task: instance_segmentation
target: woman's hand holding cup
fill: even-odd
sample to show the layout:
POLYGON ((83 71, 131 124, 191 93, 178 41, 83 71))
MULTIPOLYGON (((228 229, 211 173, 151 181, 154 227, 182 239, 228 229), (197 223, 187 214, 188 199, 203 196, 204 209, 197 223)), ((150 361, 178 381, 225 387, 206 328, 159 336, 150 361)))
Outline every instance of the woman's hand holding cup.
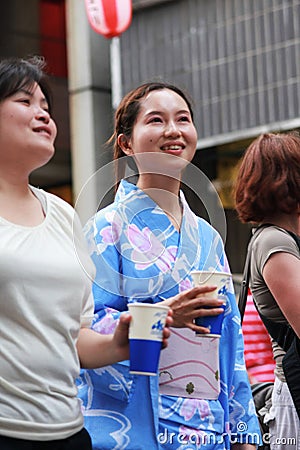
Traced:
POLYGON ((216 290, 217 286, 215 285, 208 285, 206 286, 197 286, 183 292, 160 303, 160 304, 164 304, 172 308, 173 314, 173 327, 178 328, 188 328, 198 333, 208 333, 211 331, 207 328, 202 326, 195 325, 195 319, 204 316, 216 316, 224 312, 223 305, 225 301, 217 298, 210 298, 206 295, 216 290))

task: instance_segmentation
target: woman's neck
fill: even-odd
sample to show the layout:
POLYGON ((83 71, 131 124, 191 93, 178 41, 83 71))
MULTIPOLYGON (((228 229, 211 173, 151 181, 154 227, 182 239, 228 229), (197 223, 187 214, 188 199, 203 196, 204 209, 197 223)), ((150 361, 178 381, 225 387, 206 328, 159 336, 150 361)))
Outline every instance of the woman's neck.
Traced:
POLYGON ((139 175, 137 186, 143 190, 155 188, 170 192, 178 196, 180 188, 181 179, 174 177, 160 174, 148 173, 143 173, 139 175))
POLYGON ((0 180, 0 216, 8 221, 19 225, 32 227, 41 224, 45 217, 42 206, 40 202, 26 183, 8 183, 3 180, 0 180))
POLYGON ((298 228, 300 227, 299 220, 299 214, 297 213, 293 214, 289 214, 281 213, 282 214, 277 214, 276 216, 268 218, 267 220, 267 218, 261 223, 269 223, 292 232, 299 234, 300 229, 298 228))
POLYGON ((30 189, 28 185, 28 180, 22 182, 14 180, 8 180, 1 177, 0 178, 0 193, 10 196, 22 197, 27 196, 31 193, 30 189))
POLYGON ((150 179, 146 177, 140 177, 138 181, 137 186, 141 189, 163 210, 177 230, 181 230, 180 229, 182 218, 182 208, 179 196, 180 180, 175 180, 169 177, 157 177, 154 183, 153 177, 150 179))

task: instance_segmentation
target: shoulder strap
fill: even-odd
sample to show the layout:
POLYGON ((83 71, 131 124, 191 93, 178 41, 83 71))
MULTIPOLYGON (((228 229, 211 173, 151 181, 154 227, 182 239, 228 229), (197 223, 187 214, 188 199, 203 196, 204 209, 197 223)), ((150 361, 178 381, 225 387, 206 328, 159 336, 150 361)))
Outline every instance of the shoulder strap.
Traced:
POLYGON ((243 272, 243 276, 239 296, 238 303, 238 307, 240 312, 241 320, 242 324, 245 311, 249 286, 250 274, 250 267, 251 255, 253 243, 259 231, 268 226, 270 226, 269 224, 265 224, 258 227, 252 231, 253 234, 248 244, 247 253, 243 272))
POLYGON ((241 324, 243 321, 244 315, 246 307, 248 291, 249 286, 250 270, 250 258, 251 254, 252 242, 251 243, 252 237, 248 245, 247 253, 243 272, 243 276, 238 300, 238 307, 240 312, 241 320, 241 324))
POLYGON ((298 245, 299 250, 300 252, 300 236, 299 236, 296 234, 288 230, 286 230, 294 239, 297 245, 298 245))

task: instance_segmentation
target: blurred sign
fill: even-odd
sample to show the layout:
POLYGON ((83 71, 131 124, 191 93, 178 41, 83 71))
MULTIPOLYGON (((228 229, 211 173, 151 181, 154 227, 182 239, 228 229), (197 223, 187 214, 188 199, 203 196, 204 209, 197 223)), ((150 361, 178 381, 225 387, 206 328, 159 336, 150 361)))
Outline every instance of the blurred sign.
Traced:
POLYGON ((112 38, 118 36, 128 28, 131 22, 132 16, 132 0, 85 0, 85 5, 90 25, 94 31, 108 38, 112 38))

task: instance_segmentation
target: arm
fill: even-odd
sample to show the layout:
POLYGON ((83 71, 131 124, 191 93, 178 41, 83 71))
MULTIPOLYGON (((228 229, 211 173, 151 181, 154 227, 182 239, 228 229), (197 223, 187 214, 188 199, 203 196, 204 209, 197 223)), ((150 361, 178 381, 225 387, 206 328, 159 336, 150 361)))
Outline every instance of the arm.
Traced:
MULTIPOLYGON (((81 365, 84 368, 95 368, 112 364, 129 358, 129 345, 128 334, 131 317, 129 313, 120 314, 119 322, 114 334, 104 335, 98 333, 88 328, 81 328, 77 344, 77 349, 81 365)), ((167 341, 170 335, 169 327, 172 323, 172 313, 170 309, 166 322, 166 325, 163 332, 163 348, 167 347, 167 341)))
POLYGON ((269 289, 279 306, 282 312, 298 336, 300 338, 300 302, 296 300, 300 299, 300 280, 299 276, 300 266, 300 259, 291 254, 283 252, 278 252, 271 255, 267 261, 263 269, 263 277, 269 289))
POLYGON ((103 366, 127 359, 129 358, 128 336, 128 332, 130 320, 130 314, 123 314, 120 318, 119 323, 114 334, 104 335, 98 333, 88 328, 81 328, 79 334, 77 345, 77 349, 81 365, 81 367, 88 368, 94 368, 103 366))
POLYGON ((205 332, 209 333, 209 329, 198 326, 193 322, 195 318, 203 316, 213 316, 218 315, 224 310, 218 306, 223 305, 223 301, 218 299, 207 299, 203 294, 213 291, 216 286, 202 286, 200 287, 195 287, 180 293, 177 295, 161 302, 161 304, 164 304, 172 308, 173 314, 173 327, 180 328, 184 327, 189 328, 193 331, 202 333, 205 332), (205 306, 214 307, 211 309, 205 309, 205 306))

